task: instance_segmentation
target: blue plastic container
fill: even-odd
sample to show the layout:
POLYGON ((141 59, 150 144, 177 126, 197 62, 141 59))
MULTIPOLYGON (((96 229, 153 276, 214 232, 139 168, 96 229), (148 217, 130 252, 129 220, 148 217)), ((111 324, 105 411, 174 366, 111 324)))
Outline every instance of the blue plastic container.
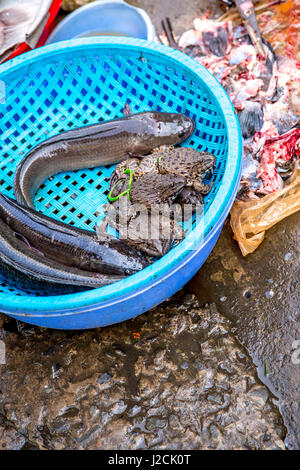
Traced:
MULTIPOLYGON (((3 96, 0 100, 0 175, 1 191, 13 197, 12 181, 17 164, 30 149, 47 138, 65 130, 121 116, 126 101, 134 113, 152 109, 170 112, 183 112, 196 120, 196 131, 183 145, 215 153, 217 162, 213 177, 213 188, 205 200, 204 216, 197 225, 193 224, 185 239, 166 255, 142 271, 119 282, 102 288, 74 294, 57 296, 45 295, 38 296, 17 289, 3 280, 0 284, 0 310, 20 320, 42 326, 70 329, 92 328, 116 323, 139 315, 172 295, 194 275, 204 262, 215 244, 237 192, 241 168, 241 136, 237 119, 228 96, 213 76, 194 60, 179 52, 160 45, 134 39, 112 38, 92 38, 72 40, 47 46, 23 55, 0 66, 3 96)), ((44 183, 36 194, 35 205, 37 209, 59 220, 87 229, 93 229, 98 219, 96 213, 100 206, 107 202, 109 178, 113 168, 100 167, 57 175, 44 183)))
POLYGON ((47 39, 46 44, 67 40, 79 37, 99 36, 99 34, 112 35, 122 35, 152 41, 155 39, 155 30, 150 18, 144 10, 130 5, 122 0, 102 0, 90 3, 76 10, 64 18, 56 27, 47 39))

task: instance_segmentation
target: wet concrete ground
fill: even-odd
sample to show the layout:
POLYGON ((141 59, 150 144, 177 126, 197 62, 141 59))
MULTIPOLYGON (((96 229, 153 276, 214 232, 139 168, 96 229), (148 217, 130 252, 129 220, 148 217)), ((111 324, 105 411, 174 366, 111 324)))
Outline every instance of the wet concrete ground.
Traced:
POLYGON ((230 321, 221 316, 212 304, 209 308, 200 309, 195 296, 188 293, 183 299, 179 295, 155 310, 123 324, 87 332, 71 332, 49 331, 20 324, 3 317, 2 335, 6 344, 6 365, 1 365, 0 394, 0 449, 179 449, 284 449, 285 426, 269 392, 258 380, 251 360, 232 334, 230 321))
POLYGON ((234 322, 235 335, 248 350, 259 369, 260 376, 278 398, 281 411, 289 431, 286 441, 288 448, 300 448, 300 329, 299 306, 300 264, 299 260, 300 248, 300 214, 296 213, 267 232, 265 241, 254 253, 243 258, 237 245, 232 239, 232 233, 229 223, 225 226, 218 242, 204 266, 192 282, 191 287, 198 295, 200 302, 206 302, 210 299, 216 302, 219 311, 234 322))
MULTIPOLYGON (((215 448, 222 449, 271 449, 284 448, 284 443, 290 448, 300 449, 299 424, 299 389, 300 367, 296 341, 300 341, 299 322, 299 214, 295 214, 269 231, 264 242, 254 254, 243 259, 232 237, 230 226, 226 225, 212 254, 193 281, 169 302, 138 318, 119 325, 88 332, 62 332, 39 329, 15 322, 4 315, 0 315, 0 338, 6 345, 6 364, 0 365, 0 448, 17 449, 40 448, 53 449, 153 449, 158 448, 191 449, 215 448), (201 307, 188 291, 196 291, 201 307)), ((208 4, 213 13, 217 13, 217 2, 191 1, 184 4, 178 0, 159 1, 142 0, 132 2, 147 9, 159 33, 161 17, 170 16, 176 35, 190 27, 193 18, 206 10, 208 4)))

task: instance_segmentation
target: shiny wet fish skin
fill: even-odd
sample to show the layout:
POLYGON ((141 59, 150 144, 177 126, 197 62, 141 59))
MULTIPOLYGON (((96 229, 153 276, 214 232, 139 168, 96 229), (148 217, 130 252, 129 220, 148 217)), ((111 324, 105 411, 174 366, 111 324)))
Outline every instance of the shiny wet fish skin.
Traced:
POLYGON ((126 116, 116 119, 78 128, 61 133, 42 142, 32 149, 19 164, 14 179, 14 193, 17 200, 20 204, 33 208, 33 201, 34 195, 39 186, 49 177, 61 172, 106 165, 123 161, 131 155, 138 156, 144 156, 160 145, 170 145, 179 143, 185 140, 193 133, 195 124, 191 118, 181 113, 169 113, 153 111, 147 111, 126 116))
POLYGON ((83 287, 88 288, 97 288, 122 279, 122 276, 113 276, 87 272, 79 269, 66 266, 49 259, 27 245, 18 234, 12 230, 0 219, 0 265, 4 266, 4 270, 6 273, 11 269, 22 274, 23 281, 25 275, 34 283, 35 281, 49 283, 49 286, 58 284, 83 287))
POLYGON ((0 219, 4 222, 16 233, 20 234, 29 246, 42 253, 49 259, 67 266, 76 268, 95 273, 123 276, 133 274, 147 266, 147 261, 139 252, 125 243, 121 240, 114 238, 102 241, 98 240, 97 233, 73 227, 48 217, 31 209, 22 207, 14 200, 0 193, 0 219))

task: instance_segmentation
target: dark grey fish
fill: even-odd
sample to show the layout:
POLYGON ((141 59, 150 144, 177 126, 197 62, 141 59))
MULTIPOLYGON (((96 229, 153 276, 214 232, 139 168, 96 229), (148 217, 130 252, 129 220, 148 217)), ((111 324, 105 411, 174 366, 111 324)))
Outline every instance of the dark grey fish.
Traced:
POLYGON ((88 288, 97 288, 121 280, 123 276, 115 276, 96 273, 92 273, 63 265, 47 258, 28 246, 19 236, 0 219, 0 266, 4 267, 4 275, 8 273, 12 270, 13 272, 11 278, 15 276, 23 284, 25 275, 33 283, 46 283, 49 287, 61 284, 64 286, 78 286, 88 288))
POLYGON ((48 217, 29 208, 24 208, 14 200, 0 193, 0 218, 29 246, 38 250, 54 261, 68 266, 96 273, 118 275, 131 275, 149 265, 146 258, 138 251, 121 240, 114 238, 103 241, 98 240, 96 233, 89 231, 72 227, 48 217))
POLYGON ((145 112, 130 115, 117 119, 79 128, 65 132, 46 140, 31 150, 18 166, 14 180, 14 191, 17 201, 23 205, 33 207, 33 198, 36 191, 42 182, 49 177, 61 172, 106 165, 122 161, 131 155, 138 156, 145 155, 158 146, 176 144, 188 138, 194 130, 194 120, 180 113, 145 112))
POLYGON ((42 296, 63 295, 70 294, 91 289, 91 287, 87 287, 62 284, 59 284, 47 281, 28 275, 1 261, 0 258, 0 282, 4 288, 5 285, 10 289, 15 289, 24 291, 27 293, 42 296))

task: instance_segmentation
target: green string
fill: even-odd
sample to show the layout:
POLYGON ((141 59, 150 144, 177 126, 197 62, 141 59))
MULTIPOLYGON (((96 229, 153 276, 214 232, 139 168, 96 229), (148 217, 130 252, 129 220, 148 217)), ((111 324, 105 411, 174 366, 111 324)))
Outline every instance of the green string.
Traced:
POLYGON ((131 169, 127 169, 123 171, 126 174, 130 174, 128 186, 128 189, 117 196, 116 197, 112 197, 111 195, 114 189, 118 183, 119 183, 120 179, 117 181, 111 190, 108 196, 109 201, 113 202, 117 200, 122 196, 126 194, 127 194, 128 200, 130 200, 130 194, 129 194, 131 189, 133 177, 133 173, 131 169))

